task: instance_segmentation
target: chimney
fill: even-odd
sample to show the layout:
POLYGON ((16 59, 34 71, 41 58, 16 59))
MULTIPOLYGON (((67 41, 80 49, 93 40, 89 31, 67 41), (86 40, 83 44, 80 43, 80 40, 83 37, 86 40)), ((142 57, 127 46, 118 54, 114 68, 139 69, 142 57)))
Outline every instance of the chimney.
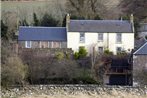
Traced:
POLYGON ((66 16, 66 27, 68 31, 68 26, 70 22, 70 16, 69 12, 66 16))
POLYGON ((123 21, 123 18, 121 16, 120 20, 123 21))
POLYGON ((135 31, 134 26, 134 17, 132 13, 130 17, 130 22, 132 26, 132 30, 134 34, 135 31))

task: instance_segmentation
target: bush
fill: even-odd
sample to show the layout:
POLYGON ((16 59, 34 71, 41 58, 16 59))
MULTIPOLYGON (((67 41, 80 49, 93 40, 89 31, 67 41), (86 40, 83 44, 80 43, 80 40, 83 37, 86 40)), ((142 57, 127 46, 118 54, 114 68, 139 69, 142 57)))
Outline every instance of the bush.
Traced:
POLYGON ((111 50, 106 49, 105 51, 104 49, 104 54, 113 55, 113 52, 109 51, 111 50))
POLYGON ((15 56, 17 57, 11 57, 7 58, 7 62, 4 64, 2 64, 2 79, 1 77, 2 81, 2 86, 6 86, 5 87, 9 85, 20 84, 22 84, 24 81, 27 75, 27 65, 24 65, 22 61, 19 57, 15 56))
POLYGON ((78 77, 73 79, 74 83, 83 84, 101 84, 99 82, 95 81, 92 77, 88 76, 84 76, 82 77, 78 77))
POLYGON ((123 57, 128 55, 126 51, 120 51, 122 52, 118 52, 117 55, 119 57, 123 57))
POLYGON ((65 57, 66 55, 66 59, 70 59, 70 53, 66 53, 65 57))
POLYGON ((77 59, 86 57, 88 52, 86 50, 84 47, 80 47, 78 52, 75 52, 74 56, 76 60, 77 59))
POLYGON ((79 53, 77 52, 74 53, 74 58, 77 59, 79 59, 79 53))
POLYGON ((62 60, 64 58, 64 54, 62 52, 58 52, 54 55, 57 55, 55 56, 58 60, 62 60))

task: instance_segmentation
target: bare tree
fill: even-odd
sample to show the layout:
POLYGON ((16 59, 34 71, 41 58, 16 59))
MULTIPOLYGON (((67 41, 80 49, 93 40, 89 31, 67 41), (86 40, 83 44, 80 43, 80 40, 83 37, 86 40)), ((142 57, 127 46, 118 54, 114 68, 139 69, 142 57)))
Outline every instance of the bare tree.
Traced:
POLYGON ((67 0, 67 4, 66 2, 67 7, 67 11, 72 14, 82 17, 84 17, 86 19, 95 19, 93 18, 97 15, 103 16, 104 12, 106 12, 106 8, 107 9, 105 5, 104 6, 105 1, 103 0, 67 0))
POLYGON ((145 20, 146 19, 147 21, 147 11, 146 13, 147 7, 147 0, 121 0, 120 7, 121 5, 122 10, 125 14, 129 14, 133 13, 135 17, 139 20, 145 20))

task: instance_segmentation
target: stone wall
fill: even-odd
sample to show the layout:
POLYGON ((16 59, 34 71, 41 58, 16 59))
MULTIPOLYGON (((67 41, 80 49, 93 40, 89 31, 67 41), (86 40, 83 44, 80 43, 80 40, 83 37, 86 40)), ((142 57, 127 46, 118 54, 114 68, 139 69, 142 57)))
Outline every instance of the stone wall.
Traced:
MULTIPOLYGON (((124 94, 129 94, 136 95, 136 97, 134 98, 145 98, 147 96, 147 87, 132 87, 110 86, 105 86, 105 87, 97 85, 29 85, 22 88, 23 87, 11 87, 10 89, 6 90, 2 89, 1 96, 2 94, 2 98, 4 97, 8 98, 24 96, 27 98, 27 96, 32 96, 47 95, 51 96, 56 95, 75 95, 80 93, 85 94, 91 95, 94 94, 98 97, 94 97, 93 95, 93 98, 100 98, 97 96, 100 96, 106 94, 111 95, 113 96, 114 94, 118 97, 116 98, 129 98, 127 97, 124 97, 123 93, 124 94), (141 96, 145 96, 145 97, 141 97, 141 96)), ((49 97, 45 97, 43 98, 47 98, 49 97)), ((113 98, 115 98, 114 97, 110 97, 113 98)), ((130 98, 132 98, 133 97, 129 97, 130 98)), ((109 98, 108 96, 107 98, 109 98)))
POLYGON ((33 48, 35 49, 27 48, 19 48, 18 54, 21 56, 27 55, 34 56, 38 56, 43 57, 41 56, 48 57, 55 56, 55 54, 60 52, 66 55, 67 54, 69 54, 71 57, 73 54, 73 53, 72 49, 68 48, 33 48))
POLYGON ((134 59, 134 63, 133 61, 134 66, 133 64, 134 70, 143 69, 143 68, 147 69, 147 55, 137 55, 135 56, 134 54, 134 58, 133 56, 134 59))
POLYGON ((133 58, 133 69, 134 83, 135 85, 137 82, 137 85, 143 85, 147 84, 147 55, 134 55, 133 58))

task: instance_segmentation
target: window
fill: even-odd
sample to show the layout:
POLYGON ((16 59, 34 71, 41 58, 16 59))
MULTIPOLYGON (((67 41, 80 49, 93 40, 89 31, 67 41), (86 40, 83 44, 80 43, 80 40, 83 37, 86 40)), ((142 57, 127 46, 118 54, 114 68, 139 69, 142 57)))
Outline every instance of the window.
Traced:
POLYGON ((116 50, 117 53, 122 51, 122 48, 121 47, 117 47, 116 50))
POLYGON ((50 40, 48 43, 48 48, 52 48, 52 42, 50 40))
POLYGON ((31 41, 26 41, 25 44, 26 48, 31 48, 31 41))
POLYGON ((85 33, 80 33, 80 43, 84 43, 85 41, 85 33))
POLYGON ((98 51, 99 53, 103 53, 104 49, 103 51, 103 47, 98 47, 98 51))
POLYGON ((117 33, 116 37, 116 41, 117 43, 121 43, 122 41, 122 34, 121 33, 117 33))
POLYGON ((103 41, 103 33, 98 33, 98 41, 103 41))
POLYGON ((60 42, 52 42, 52 46, 53 44, 52 48, 60 48, 60 42))

